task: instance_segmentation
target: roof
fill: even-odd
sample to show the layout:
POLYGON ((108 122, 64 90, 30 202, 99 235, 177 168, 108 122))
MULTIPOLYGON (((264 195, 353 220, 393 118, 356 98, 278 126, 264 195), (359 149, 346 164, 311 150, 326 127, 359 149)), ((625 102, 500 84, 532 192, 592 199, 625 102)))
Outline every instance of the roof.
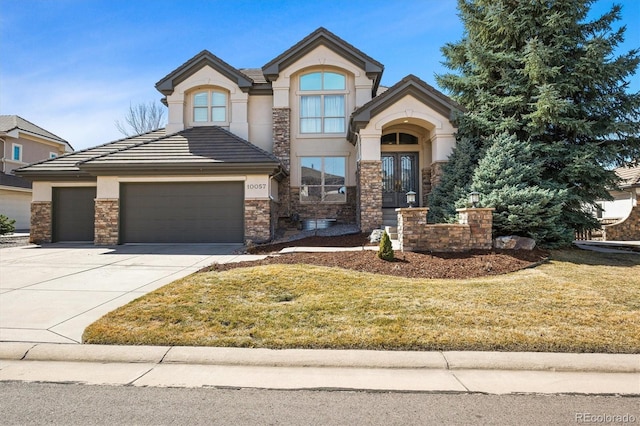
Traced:
POLYGON ((135 174, 200 173, 214 174, 219 173, 275 173, 280 167, 280 161, 274 156, 245 140, 217 126, 205 126, 186 129, 170 135, 165 134, 164 129, 131 138, 120 140, 78 153, 71 154, 18 169, 16 173, 29 178, 48 177, 89 177, 97 175, 135 174))
POLYGON ((621 167, 614 170, 616 174, 621 180, 619 184, 620 188, 640 187, 640 165, 635 167, 621 167))
POLYGON ((17 175, 32 178, 40 177, 53 178, 66 178, 71 177, 82 178, 91 178, 90 174, 81 170, 78 166, 79 163, 105 154, 115 152, 124 148, 138 144, 143 141, 155 139, 165 135, 164 129, 159 129, 148 133, 107 143, 96 147, 78 151, 57 157, 53 159, 49 159, 28 165, 14 170, 17 175))
POLYGON ((349 134, 350 140, 356 131, 367 125, 372 117, 407 95, 410 95, 432 108, 453 122, 454 122, 456 113, 466 110, 462 106, 454 101, 444 94, 414 75, 410 74, 397 83, 380 94, 353 112, 351 116, 349 134))
POLYGON ((30 189, 32 187, 32 183, 23 178, 17 176, 5 174, 6 173, 0 173, 0 186, 20 188, 30 189))
POLYGON ((278 77, 281 70, 320 45, 324 45, 347 60, 359 66, 365 70, 367 76, 374 81, 372 92, 375 96, 384 68, 382 64, 331 32, 324 28, 320 27, 296 44, 263 66, 262 71, 267 80, 272 81, 278 77))
POLYGON ((241 90, 247 91, 252 87, 253 83, 252 79, 211 53, 207 50, 203 50, 156 83, 156 89, 166 96, 172 94, 176 85, 183 81, 197 71, 205 66, 209 66, 222 74, 230 80, 238 84, 241 90))
POLYGON ((17 115, 0 115, 0 132, 4 132, 7 133, 17 129, 67 145, 72 151, 73 149, 69 143, 69 142, 54 134, 40 127, 17 115))

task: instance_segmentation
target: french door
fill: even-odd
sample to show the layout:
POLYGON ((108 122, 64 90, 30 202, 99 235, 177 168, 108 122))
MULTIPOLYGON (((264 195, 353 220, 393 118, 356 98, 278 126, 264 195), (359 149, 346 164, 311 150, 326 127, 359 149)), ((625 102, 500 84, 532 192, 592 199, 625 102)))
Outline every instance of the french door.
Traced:
POLYGON ((399 153, 383 152, 381 156, 382 161, 383 187, 383 208, 389 208, 408 207, 406 200, 406 192, 413 191, 419 194, 418 181, 418 153, 412 152, 399 153))

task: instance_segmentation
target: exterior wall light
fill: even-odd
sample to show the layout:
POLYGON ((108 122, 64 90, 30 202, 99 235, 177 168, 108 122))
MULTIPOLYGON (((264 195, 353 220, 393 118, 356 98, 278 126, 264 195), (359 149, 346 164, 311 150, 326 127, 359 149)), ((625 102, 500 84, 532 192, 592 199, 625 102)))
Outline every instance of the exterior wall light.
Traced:
POLYGON ((416 194, 414 191, 410 191, 406 193, 406 199, 407 203, 409 206, 409 208, 412 208, 416 201, 416 194))
POLYGON ((469 201, 471 204, 473 208, 477 208, 479 201, 480 197, 480 193, 475 191, 474 191, 469 194, 469 201))

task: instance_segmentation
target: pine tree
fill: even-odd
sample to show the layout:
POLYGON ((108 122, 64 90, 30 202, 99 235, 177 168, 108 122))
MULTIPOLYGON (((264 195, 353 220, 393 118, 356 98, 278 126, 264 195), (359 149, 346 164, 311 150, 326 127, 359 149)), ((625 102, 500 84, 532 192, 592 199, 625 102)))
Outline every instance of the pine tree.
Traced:
MULTIPOLYGON (((553 247, 569 244, 573 238, 573 231, 565 226, 562 222, 561 212, 567 197, 567 190, 559 188, 556 182, 541 179, 543 160, 534 156, 534 151, 531 145, 519 140, 515 136, 503 133, 491 139, 491 145, 475 170, 470 189, 482 193, 481 206, 495 208, 493 219, 494 236, 518 235, 535 239, 540 246, 553 247)), ((463 207, 467 200, 466 196, 458 200, 458 206, 463 207)))
POLYGON ((465 125, 459 129, 458 139, 470 138, 485 146, 491 137, 505 131, 532 146, 534 156, 543 160, 540 180, 556 183, 558 187, 567 190, 566 200, 560 214, 562 223, 569 229, 595 228, 596 224, 585 205, 595 205, 595 200, 610 197, 606 189, 615 185, 616 179, 611 167, 638 163, 640 156, 640 93, 628 93, 628 77, 634 74, 640 61, 637 48, 617 57, 613 52, 624 38, 625 28, 613 29, 612 25, 620 19, 621 6, 613 6, 609 12, 592 22, 585 19, 594 0, 515 1, 507 0, 458 0, 460 15, 466 27, 462 41, 444 45, 445 65, 454 72, 437 76, 439 85, 449 91, 454 99, 463 105, 468 111, 461 120, 465 125))
POLYGON ((443 167, 441 180, 429 196, 429 207, 428 218, 430 222, 438 223, 447 222, 454 220, 456 216, 456 209, 455 202, 469 192, 469 187, 474 170, 479 160, 481 152, 481 145, 477 140, 473 140, 467 137, 458 138, 458 139, 455 147, 448 161, 443 167))
POLYGON ((392 243, 389 236, 386 232, 383 232, 379 245, 379 249, 377 255, 381 259, 387 261, 394 261, 394 252, 392 247, 392 243))

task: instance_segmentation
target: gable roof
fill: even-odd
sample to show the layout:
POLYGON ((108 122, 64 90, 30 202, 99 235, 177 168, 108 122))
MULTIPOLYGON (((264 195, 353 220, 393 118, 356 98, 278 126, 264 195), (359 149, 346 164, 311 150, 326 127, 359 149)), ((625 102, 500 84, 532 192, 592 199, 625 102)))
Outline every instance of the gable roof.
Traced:
POLYGON ((640 165, 635 167, 619 167, 614 170, 616 174, 620 179, 619 184, 620 188, 627 188, 640 187, 640 165))
POLYGON ((247 91, 252 87, 253 83, 252 79, 237 69, 222 60, 207 50, 203 50, 156 83, 155 88, 166 96, 173 93, 175 86, 205 66, 209 66, 219 72, 230 80, 236 83, 242 91, 247 91))
POLYGON ((366 126, 372 117, 407 95, 411 95, 423 103, 449 119, 450 121, 455 122, 455 115, 460 112, 465 111, 463 107, 439 91, 416 76, 410 74, 353 112, 350 121, 348 138, 355 144, 355 133, 360 129, 366 126))
POLYGON ((8 133, 16 129, 55 141, 68 146, 71 151, 73 148, 69 142, 54 134, 40 127, 17 115, 0 115, 0 132, 8 133))
POLYGON ((90 179, 97 175, 113 175, 125 172, 129 174, 203 173, 211 174, 222 173, 275 173, 281 169, 279 159, 245 140, 217 126, 204 126, 191 128, 169 135, 162 129, 145 134, 112 142, 104 145, 26 166, 15 170, 15 174, 32 179, 68 179, 72 177, 90 179))
POLYGON ((263 66, 262 69, 264 75, 268 81, 272 81, 278 78, 280 71, 306 54, 321 45, 325 46, 344 58, 365 70, 367 76, 374 81, 373 88, 373 94, 375 94, 379 85, 384 68, 382 64, 331 32, 324 28, 320 27, 290 48, 263 66))

